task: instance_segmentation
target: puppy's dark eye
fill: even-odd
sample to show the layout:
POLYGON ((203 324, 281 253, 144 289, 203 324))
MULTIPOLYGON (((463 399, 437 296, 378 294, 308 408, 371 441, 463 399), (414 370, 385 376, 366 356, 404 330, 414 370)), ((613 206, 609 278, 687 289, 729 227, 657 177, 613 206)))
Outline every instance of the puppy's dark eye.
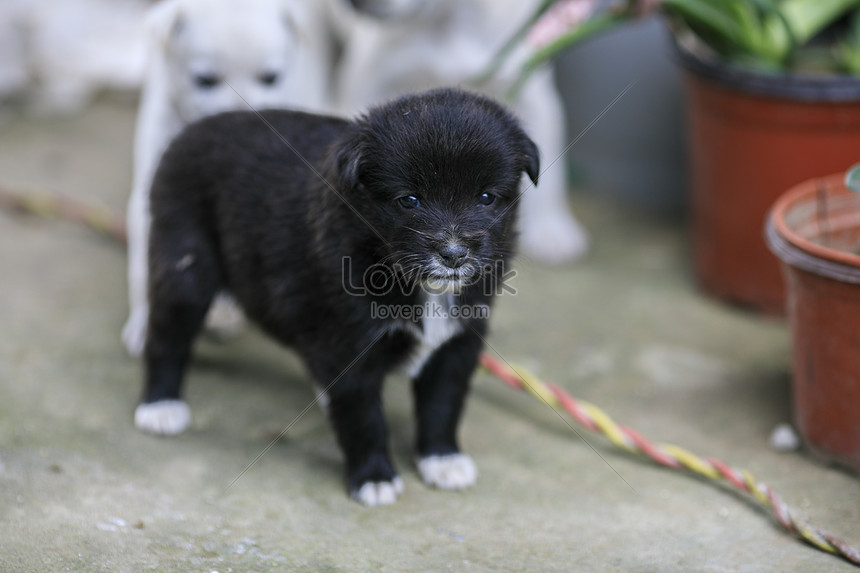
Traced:
POLYGON ((272 86, 278 82, 279 78, 278 74, 275 72, 264 72, 258 76, 258 81, 262 84, 268 86, 272 86))
POLYGON ((480 204, 485 206, 493 204, 497 200, 497 196, 491 193, 485 192, 479 196, 478 200, 480 204))
POLYGON ((217 87, 221 82, 221 78, 215 74, 207 73, 194 75, 193 80, 195 85, 199 88, 208 90, 217 87))
POLYGON ((414 209, 420 205, 420 200, 415 196, 411 195, 409 196, 400 197, 397 201, 400 206, 405 209, 414 209))

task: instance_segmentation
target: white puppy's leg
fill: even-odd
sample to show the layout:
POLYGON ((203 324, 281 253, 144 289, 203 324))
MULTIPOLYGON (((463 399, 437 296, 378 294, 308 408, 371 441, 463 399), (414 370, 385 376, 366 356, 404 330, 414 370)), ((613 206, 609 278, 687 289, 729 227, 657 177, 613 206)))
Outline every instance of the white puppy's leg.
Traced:
POLYGON ((140 356, 143 352, 146 340, 149 311, 147 294, 148 270, 147 256, 150 218, 148 210, 148 190, 144 188, 134 188, 127 209, 128 256, 128 278, 130 313, 122 331, 122 340, 129 354, 133 356, 140 356))
POLYGON ((154 47, 149 75, 141 97, 135 131, 132 191, 127 208, 128 278, 130 315, 122 331, 122 341, 131 356, 141 356, 145 346, 149 313, 148 302, 148 247, 150 223, 149 198, 151 183, 161 155, 173 137, 180 131, 182 124, 171 110, 168 90, 166 84, 166 73, 161 53, 154 47))
POLYGON ((563 107, 553 81, 551 69, 535 75, 526 85, 516 106, 526 130, 538 146, 541 154, 541 172, 538 187, 532 189, 529 182, 522 197, 520 207, 520 246, 525 254, 546 263, 557 264, 575 260, 586 253, 589 242, 587 233, 572 215, 567 203, 566 171, 564 153, 564 116, 563 107))

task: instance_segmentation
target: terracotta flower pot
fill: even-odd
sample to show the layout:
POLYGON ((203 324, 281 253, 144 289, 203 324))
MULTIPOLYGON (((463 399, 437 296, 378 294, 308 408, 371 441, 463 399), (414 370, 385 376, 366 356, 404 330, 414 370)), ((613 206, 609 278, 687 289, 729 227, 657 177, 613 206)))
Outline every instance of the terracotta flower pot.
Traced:
POLYGON ((841 174, 826 178, 810 180, 793 188, 778 200, 772 210, 767 224, 766 237, 771 249, 782 261, 788 288, 788 311, 792 327, 794 356, 793 401, 795 424, 811 451, 821 457, 860 470, 860 253, 860 195, 845 189, 841 174))
POLYGON ((761 239, 761 226, 768 209, 785 189, 812 177, 845 169, 855 161, 860 147, 860 79, 852 77, 811 77, 756 73, 729 66, 717 60, 708 61, 679 46, 679 58, 685 70, 691 181, 693 190, 692 210, 695 271, 699 282, 706 291, 722 299, 774 314, 784 313, 784 289, 777 261, 761 239))

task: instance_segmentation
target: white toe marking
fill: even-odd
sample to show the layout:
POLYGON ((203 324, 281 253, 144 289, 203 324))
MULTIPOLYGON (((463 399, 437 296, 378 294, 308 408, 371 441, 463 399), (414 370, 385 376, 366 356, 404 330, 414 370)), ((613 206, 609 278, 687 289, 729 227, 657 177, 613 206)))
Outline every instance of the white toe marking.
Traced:
POLYGON ((463 489, 474 484, 477 478, 477 468, 471 457, 466 454, 459 453, 441 456, 433 455, 418 459, 418 469, 424 482, 428 485, 450 490, 463 489))
POLYGON ((159 402, 140 404, 135 411, 135 427, 144 432, 162 435, 177 435, 189 427, 191 420, 191 415, 189 407, 183 400, 164 400, 159 402))
POLYGON ((357 491, 352 494, 352 497, 364 505, 370 507, 393 504, 399 495, 403 493, 404 489, 403 479, 398 476, 389 482, 369 482, 365 484, 357 491))

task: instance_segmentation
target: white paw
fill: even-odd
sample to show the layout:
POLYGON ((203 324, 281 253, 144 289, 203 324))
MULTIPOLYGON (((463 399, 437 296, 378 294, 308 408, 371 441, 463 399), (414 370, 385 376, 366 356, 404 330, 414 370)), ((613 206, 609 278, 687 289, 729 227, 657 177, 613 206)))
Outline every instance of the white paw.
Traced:
POLYGON ((403 493, 404 489, 404 484, 402 478, 398 477, 393 478, 390 482, 372 482, 366 483, 358 490, 352 493, 353 498, 364 505, 370 507, 393 504, 399 495, 403 493))
POLYGON ((217 339, 225 340, 237 336, 245 326, 245 318, 241 309, 233 297, 225 293, 219 293, 216 297, 206 317, 205 326, 208 334, 213 334, 217 339))
POLYGON ((148 309, 136 309, 131 313, 124 326, 121 335, 122 341, 129 355, 136 357, 141 356, 144 350, 147 335, 148 309))
POLYGON ((523 217, 520 224, 520 247, 524 254, 546 264, 559 264, 574 261, 585 255, 589 247, 589 239, 587 233, 577 221, 565 211, 559 212, 541 212, 539 218, 536 213, 531 216, 523 217))
POLYGON ((471 457, 466 454, 459 453, 440 456, 433 455, 418 459, 418 466, 419 472, 424 482, 428 485, 451 490, 463 489, 474 484, 477 478, 477 469, 471 457))
POLYGON ((136 427, 143 432, 161 435, 175 435, 181 433, 189 427, 191 420, 191 414, 188 406, 183 400, 164 400, 156 402, 140 404, 136 409, 134 419, 136 427))

